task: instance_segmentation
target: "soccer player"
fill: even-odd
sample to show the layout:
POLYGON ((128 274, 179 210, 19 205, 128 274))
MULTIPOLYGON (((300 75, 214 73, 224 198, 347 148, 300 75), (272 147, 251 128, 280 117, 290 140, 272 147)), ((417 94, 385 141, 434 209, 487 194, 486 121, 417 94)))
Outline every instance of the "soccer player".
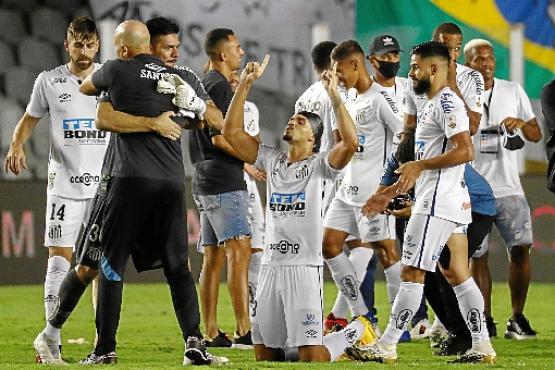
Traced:
MULTIPOLYGON (((98 275, 98 260, 102 252, 99 243, 98 236, 100 228, 106 189, 109 184, 109 178, 113 164, 109 154, 110 148, 106 155, 107 159, 103 166, 101 180, 105 188, 99 189, 91 208, 84 217, 88 224, 84 229, 84 233, 80 235, 76 249, 77 266, 65 275, 60 287, 59 296, 59 304, 54 308, 45 328, 37 337, 34 344, 38 356, 44 364, 56 359, 45 344, 57 342, 60 335, 60 330, 73 311, 89 283, 98 275)), ((168 67, 174 67, 179 55, 179 27, 173 22, 161 17, 148 20, 147 26, 151 35, 151 45, 154 55, 158 56, 168 67)), ((134 117, 114 110, 109 98, 102 97, 98 109, 98 117, 109 122, 121 122, 126 119, 134 121, 130 124, 140 125, 146 123, 151 130, 164 137, 175 140, 182 129, 165 112, 157 117, 134 117)), ((187 67, 179 67, 184 78, 193 73, 187 67)), ((190 75, 191 86, 200 86, 200 82, 197 77, 190 75)))
MULTIPOLYGON (((525 145, 520 135, 531 142, 538 142, 543 138, 528 97, 519 84, 494 77, 496 64, 493 46, 487 40, 475 39, 466 44, 464 52, 467 64, 481 73, 485 81, 484 110, 478 134, 474 137, 475 153, 474 168, 490 182, 496 199, 496 214, 495 225, 509 252, 509 277, 508 282, 511 294, 512 314, 507 323, 505 337, 509 339, 533 339, 536 335, 523 313, 531 277, 530 248, 533 242, 530 208, 524 194, 520 181, 517 163, 517 151, 525 145)), ((486 315, 491 316, 491 278, 487 264, 489 241, 486 237, 480 249, 473 255, 472 268, 473 275, 481 288, 486 302, 486 315)))
MULTIPOLYGON (((94 21, 85 17, 78 17, 72 21, 68 27, 64 45, 69 57, 69 62, 51 70, 40 73, 36 80, 26 112, 16 126, 13 137, 5 162, 6 169, 17 175, 27 168, 23 145, 29 138, 34 128, 44 114, 50 113, 50 154, 48 168, 48 175, 45 244, 49 250, 49 254, 44 289, 44 298, 46 321, 50 318, 58 303, 60 286, 70 267, 74 247, 80 227, 86 218, 100 180, 100 173, 102 162, 109 140, 109 133, 97 129, 95 122, 96 98, 79 94, 79 86, 82 80, 100 67, 93 62, 99 47, 99 35, 94 21)), ((61 339, 58 335, 50 345, 53 359, 60 359, 60 351, 61 339)), ((37 362, 48 361, 37 355, 37 362)))
POLYGON ((339 131, 343 139, 329 151, 318 153, 323 127, 321 119, 312 112, 301 112, 293 115, 288 122, 283 137, 289 148, 287 152, 262 145, 245 132, 243 126, 243 106, 254 81, 261 76, 269 60, 267 55, 262 65, 250 62, 243 72, 240 83, 225 119, 223 134, 231 146, 237 150, 241 149, 247 161, 265 169, 267 175, 266 240, 259 280, 257 295, 258 307, 253 325, 253 339, 257 360, 275 361, 284 359, 283 349, 287 346, 299 347, 299 360, 304 361, 324 361, 335 360, 343 353, 345 348, 360 339, 370 341, 374 339, 371 324, 363 317, 353 321, 347 329, 322 339, 322 257, 321 253, 322 223, 322 178, 332 180, 349 161, 355 152, 358 142, 354 125, 340 98, 337 88, 337 73, 327 71, 323 80, 333 105, 339 131))
POLYGON ((397 171, 400 175, 398 181, 378 195, 370 198, 363 209, 365 213, 371 214, 382 211, 395 195, 405 193, 415 185, 416 202, 406 230, 402 256, 402 283, 393 305, 389 323, 382 337, 376 344, 347 350, 348 354, 359 359, 381 362, 395 362, 397 358, 396 344, 419 305, 422 296, 425 271, 435 271, 438 258, 444 245, 448 245, 451 257, 447 276, 456 294, 460 310, 467 323, 472 336, 472 348, 454 361, 459 362, 476 362, 493 363, 496 357, 485 324, 483 298, 468 269, 466 243, 466 235, 454 233, 455 229, 471 221, 469 194, 463 179, 464 163, 473 160, 473 149, 469 131, 469 121, 463 101, 450 90, 448 80, 449 66, 451 59, 447 47, 438 42, 431 41, 417 45, 412 51, 410 75, 416 95, 424 94, 428 100, 419 114, 415 137, 415 160, 402 164, 397 171))
MULTIPOLYGON (((248 221, 248 195, 243 173, 244 163, 242 152, 233 150, 218 130, 206 128, 189 132, 189 153, 195 169, 192 181, 192 194, 200 214, 201 234, 199 245, 204 248, 203 264, 200 281, 200 291, 203 318, 208 343, 221 341, 227 337, 218 329, 216 315, 221 271, 225 254, 228 264, 228 272, 227 281, 236 323, 233 347, 241 349, 252 348, 248 302, 248 273, 251 251, 250 239, 251 233, 248 221)), ((240 66, 244 53, 239 40, 232 30, 224 28, 217 28, 208 32, 205 38, 205 51, 209 58, 208 72, 202 77, 202 82, 208 94, 220 111, 225 115, 233 95, 230 83, 233 74, 240 66)))
MULTIPOLYGON (((372 79, 366 68, 364 52, 356 40, 349 40, 341 43, 333 49, 332 60, 337 63, 337 72, 346 89, 356 88, 357 96, 345 104, 356 123, 359 146, 356 153, 345 169, 343 180, 326 214, 324 222, 323 253, 334 280, 354 316, 365 315, 369 312, 359 290, 360 282, 364 276, 371 255, 368 251, 368 246, 360 243, 369 243, 386 255, 384 268, 390 302, 394 300, 400 281, 400 270, 399 257, 396 250, 394 228, 387 215, 380 214, 370 218, 364 217, 360 212, 361 207, 369 196, 377 189, 382 168, 386 158, 392 149, 393 137, 401 131, 402 123, 399 115, 395 113, 372 79), (355 239, 350 260, 343 251, 343 245, 349 236, 361 241, 355 239)), ((337 320, 333 311, 325 321, 337 320)))
MULTIPOLYGON (((99 300, 96 321, 98 340, 95 349, 86 359, 82 360, 81 364, 100 364, 117 362, 115 337, 120 314, 124 274, 127 261, 132 255, 137 270, 141 271, 162 266, 171 291, 173 305, 186 345, 184 364, 203 365, 227 360, 214 357, 206 352, 199 327, 200 321, 196 291, 193 278, 187 266, 186 232, 183 205, 183 186, 184 176, 181 150, 179 142, 165 138, 127 120, 112 122, 101 120, 103 129, 118 132, 114 137, 114 166, 106 199, 102 229, 102 241, 103 251, 100 263, 99 300)), ((185 89, 172 100, 172 96, 159 93, 161 78, 178 75, 177 70, 165 66, 161 60, 150 54, 150 35, 145 24, 131 19, 122 23, 115 29, 114 44, 119 59, 105 63, 102 68, 84 81, 80 89, 86 95, 108 90, 114 108, 128 115, 155 117, 162 113, 176 109, 171 101, 201 117, 208 111, 204 100, 209 100, 202 90, 195 90, 184 82, 185 89)))
POLYGON ((547 180, 547 187, 551 192, 555 192, 555 134, 554 136, 555 128, 555 79, 549 82, 543 87, 541 97, 541 106, 549 136, 546 142, 546 154, 548 159, 547 180))

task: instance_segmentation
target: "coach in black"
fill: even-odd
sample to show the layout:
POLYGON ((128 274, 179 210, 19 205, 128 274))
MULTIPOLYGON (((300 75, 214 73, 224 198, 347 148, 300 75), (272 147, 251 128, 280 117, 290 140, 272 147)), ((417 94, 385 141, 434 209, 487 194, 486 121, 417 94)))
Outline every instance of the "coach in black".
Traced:
MULTIPOLYGON (((139 125, 128 125, 123 123, 98 128, 112 130, 119 133, 113 139, 114 152, 111 187, 107 193, 103 227, 101 231, 103 252, 100 263, 100 276, 96 322, 98 334, 98 342, 94 351, 81 364, 113 363, 117 361, 115 335, 119 321, 125 266, 131 254, 138 271, 154 267, 161 261, 171 292, 175 313, 187 344, 184 363, 209 364, 219 360, 206 353, 202 343, 199 327, 200 320, 194 280, 187 266, 187 249, 183 193, 184 174, 180 142, 159 135, 139 125)), ((109 92, 114 109, 135 116, 154 117, 177 108, 172 103, 172 96, 156 92, 158 81, 165 74, 178 74, 176 70, 165 66, 159 58, 150 55, 150 39, 147 27, 139 21, 126 21, 118 26, 115 33, 114 42, 119 59, 105 63, 101 69, 83 82, 81 92, 91 95, 105 89, 109 92)), ((210 100, 200 87, 195 92, 201 100, 210 100)), ((180 136, 180 131, 169 135, 180 136)))

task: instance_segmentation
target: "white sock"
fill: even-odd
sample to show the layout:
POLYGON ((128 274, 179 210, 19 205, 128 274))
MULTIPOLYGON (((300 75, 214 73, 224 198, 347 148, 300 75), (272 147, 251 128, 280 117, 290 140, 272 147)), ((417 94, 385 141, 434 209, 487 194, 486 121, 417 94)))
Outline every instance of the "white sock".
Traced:
POLYGON ((393 345, 397 344, 401 336, 406 329, 412 318, 418 309, 422 297, 424 284, 409 282, 401 282, 399 291, 393 303, 391 316, 388 325, 379 342, 386 345, 393 345))
POLYGON ((486 325, 484 311, 484 302, 483 297, 478 287, 473 279, 469 277, 469 279, 453 288, 456 295, 461 313, 471 334, 472 338, 473 348, 483 342, 489 341, 489 336, 486 325))
POLYGON ((402 263, 398 262, 383 270, 386 278, 386 287, 389 300, 392 305, 398 292, 401 282, 401 264, 402 263))
MULTIPOLYGON (((374 253, 373 249, 364 247, 358 247, 351 250, 349 257, 348 257, 352 264, 356 274, 358 285, 359 287, 365 276, 368 264, 374 253)), ((349 307, 347 302, 340 291, 338 291, 335 303, 331 311, 336 318, 346 318, 348 314, 349 307)))
POLYGON ((248 271, 248 283, 249 305, 249 313, 252 323, 252 315, 254 311, 256 303, 256 294, 258 283, 258 277, 260 269, 260 265, 262 256, 262 251, 258 252, 252 253, 250 259, 248 271))
POLYGON ((351 347, 354 343, 361 338, 364 332, 365 328, 363 324, 358 320, 354 320, 344 329, 340 331, 329 334, 323 338, 323 344, 328 350, 330 354, 330 361, 333 362, 342 355, 346 348, 351 347))
MULTIPOLYGON (((44 298, 45 312, 48 328, 48 320, 51 316, 59 300, 59 290, 62 282, 70 267, 70 262, 61 256, 53 256, 48 258, 47 269, 44 286, 44 298)), ((59 331, 57 337, 60 342, 59 331)), ((55 339, 53 336, 51 339, 55 339)))
POLYGON ((60 333, 61 329, 53 326, 48 322, 47 321, 46 329, 45 327, 44 331, 47 337, 51 340, 56 340, 60 338, 60 333))
POLYGON ((347 257, 345 253, 341 252, 337 257, 325 260, 331 272, 333 280, 338 288, 344 296, 354 316, 365 315, 368 311, 362 296, 360 293, 359 286, 353 266, 347 257))

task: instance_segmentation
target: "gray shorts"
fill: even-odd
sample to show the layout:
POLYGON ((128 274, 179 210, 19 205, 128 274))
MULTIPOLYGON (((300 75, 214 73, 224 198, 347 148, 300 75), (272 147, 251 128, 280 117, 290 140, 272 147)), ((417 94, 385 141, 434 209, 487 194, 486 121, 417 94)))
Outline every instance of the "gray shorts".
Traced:
MULTIPOLYGON (((533 244, 532 224, 529 204, 524 196, 519 195, 515 196, 509 196, 496 199, 496 213, 494 223, 508 250, 516 246, 529 246, 533 244)), ((489 238, 490 234, 485 237, 479 249, 473 255, 475 258, 483 256, 489 249, 489 238)))

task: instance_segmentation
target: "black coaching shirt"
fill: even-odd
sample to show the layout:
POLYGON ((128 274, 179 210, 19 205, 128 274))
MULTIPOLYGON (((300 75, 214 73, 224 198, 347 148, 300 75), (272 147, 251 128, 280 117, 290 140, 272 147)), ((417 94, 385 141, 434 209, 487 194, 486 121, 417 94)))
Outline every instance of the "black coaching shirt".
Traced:
MULTIPOLYGON (((214 146, 211 140, 212 136, 221 134, 219 132, 206 128, 202 130, 189 131, 189 152, 191 160, 195 168, 195 172, 192 182, 192 193, 202 195, 209 195, 220 194, 233 191, 246 190, 246 184, 244 180, 243 169, 244 162, 230 155, 214 146)), ((231 102, 233 96, 233 92, 227 79, 219 71, 211 70, 204 75, 202 79, 202 83, 211 99, 220 111, 225 115, 231 102)))
MULTIPOLYGON (((201 99, 205 100, 209 99, 198 78, 191 70, 178 70, 165 66, 158 57, 146 54, 142 54, 127 60, 114 60, 106 62, 92 77, 92 82, 97 89, 109 91, 111 101, 115 110, 137 116, 155 117, 166 111, 176 111, 177 109, 171 102, 173 95, 157 93, 156 89, 158 81, 164 73, 172 73, 179 74, 185 81, 191 85, 201 99)), ((180 141, 173 141, 163 137, 154 132, 143 133, 119 133, 113 137, 114 154, 112 177, 136 177, 172 180, 184 182, 184 172, 180 141)))

